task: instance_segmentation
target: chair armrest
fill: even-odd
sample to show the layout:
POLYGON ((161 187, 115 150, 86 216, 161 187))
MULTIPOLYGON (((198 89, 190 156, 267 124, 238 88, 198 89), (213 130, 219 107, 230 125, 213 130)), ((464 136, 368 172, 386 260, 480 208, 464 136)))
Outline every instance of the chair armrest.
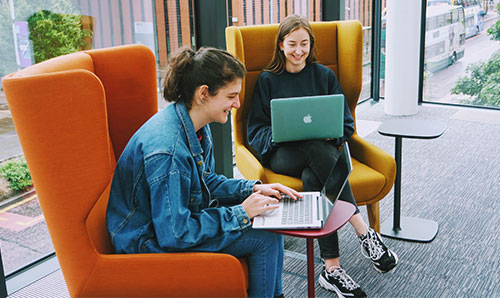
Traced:
POLYGON ((228 254, 212 253, 157 253, 153 254, 100 254, 86 284, 82 290, 79 296, 146 297, 163 297, 167 296, 182 297, 190 296, 219 297, 225 296, 240 297, 246 296, 247 284, 245 274, 246 268, 246 262, 241 263, 238 259, 228 254))
POLYGON ((264 169, 259 160, 245 147, 240 145, 241 146, 236 146, 236 164, 239 170, 246 179, 253 180, 259 180, 266 184, 264 169))
POLYGON ((349 147, 352 156, 360 162, 365 164, 384 175, 391 186, 393 185, 395 179, 396 171, 396 166, 394 158, 389 154, 377 146, 370 143, 362 138, 355 133, 349 141, 349 147))

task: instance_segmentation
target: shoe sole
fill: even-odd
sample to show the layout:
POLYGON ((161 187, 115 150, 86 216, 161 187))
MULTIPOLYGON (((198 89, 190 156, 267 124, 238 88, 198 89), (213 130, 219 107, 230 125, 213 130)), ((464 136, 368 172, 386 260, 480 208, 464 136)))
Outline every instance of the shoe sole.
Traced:
POLYGON ((377 272, 381 273, 385 273, 389 272, 397 266, 398 262, 398 257, 396 253, 395 253, 391 250, 389 250, 394 257, 395 258, 395 262, 392 267, 391 267, 387 270, 386 271, 380 270, 379 267, 378 269, 374 263, 373 265, 374 267, 377 272))
POLYGON ((319 283, 321 287, 325 288, 327 290, 335 292, 338 297, 341 298, 346 298, 342 293, 336 286, 331 284, 321 275, 320 276, 317 283, 319 283))

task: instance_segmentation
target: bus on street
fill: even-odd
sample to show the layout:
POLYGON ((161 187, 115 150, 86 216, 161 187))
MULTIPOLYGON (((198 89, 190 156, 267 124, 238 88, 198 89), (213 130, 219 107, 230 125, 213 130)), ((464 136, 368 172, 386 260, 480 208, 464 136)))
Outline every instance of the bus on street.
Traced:
POLYGON ((464 8, 460 6, 445 5, 427 6, 426 21, 425 44, 425 62, 426 70, 433 72, 443 69, 452 64, 464 56, 466 33, 464 8))
POLYGON ((450 4, 453 5, 458 5, 464 8, 465 17, 466 33, 466 38, 470 37, 475 36, 484 29, 484 20, 485 10, 483 10, 482 3, 480 0, 452 0, 450 4))

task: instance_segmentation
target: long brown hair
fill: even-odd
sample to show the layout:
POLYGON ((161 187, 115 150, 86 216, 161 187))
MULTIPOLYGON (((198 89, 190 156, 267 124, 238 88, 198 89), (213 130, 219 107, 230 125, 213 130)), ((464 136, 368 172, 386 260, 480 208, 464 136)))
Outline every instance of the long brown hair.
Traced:
POLYGON ((163 86, 163 93, 165 101, 176 102, 184 102, 188 110, 191 109, 194 93, 197 87, 204 85, 208 85, 208 90, 211 95, 216 95, 220 89, 237 78, 242 78, 246 75, 246 70, 242 63, 228 52, 220 49, 208 47, 202 47, 196 52, 188 47, 182 47, 179 52, 170 59, 164 81, 163 86))
POLYGON ((269 64, 265 70, 275 73, 281 73, 285 70, 286 62, 286 58, 284 54, 280 48, 280 43, 282 43, 287 35, 296 30, 301 28, 305 29, 308 33, 310 38, 310 51, 308 56, 306 60, 306 65, 316 61, 316 53, 314 45, 314 37, 309 21, 305 17, 297 15, 291 15, 283 19, 279 26, 278 32, 276 36, 275 43, 275 48, 273 56, 269 64))

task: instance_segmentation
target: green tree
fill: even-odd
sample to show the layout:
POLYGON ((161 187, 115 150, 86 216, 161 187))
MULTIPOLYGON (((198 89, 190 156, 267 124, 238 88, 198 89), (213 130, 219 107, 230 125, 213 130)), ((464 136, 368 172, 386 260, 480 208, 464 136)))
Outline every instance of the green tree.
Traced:
MULTIPOLYGON (((489 28, 487 30, 487 34, 491 36, 491 39, 495 40, 500 41, 500 21, 497 21, 496 23, 489 28)), ((497 12, 499 12, 500 14, 500 2, 498 2, 497 5, 497 12)))
MULTIPOLYGON (((497 94, 500 94, 500 52, 496 51, 487 62, 478 62, 467 66, 466 71, 466 77, 461 77, 456 83, 450 92, 453 94, 462 94, 469 95, 472 99, 462 101, 469 104, 500 107, 500 99, 497 94)), ((500 41, 500 21, 498 21, 487 30, 487 34, 494 40, 500 41)), ((497 11, 500 11, 500 1, 497 4, 497 11)))
POLYGON ((495 73, 490 75, 484 85, 479 94, 478 99, 478 104, 488 106, 493 106, 500 107, 500 96, 499 98, 500 90, 500 73, 495 73))
POLYGON ((458 79, 451 91, 452 94, 463 94, 468 95, 472 98, 465 103, 471 103, 475 105, 479 105, 500 107, 500 99, 497 94, 500 94, 500 51, 496 51, 487 62, 479 62, 468 65, 466 69, 466 76, 458 79))
POLYGON ((487 34, 491 36, 491 39, 495 40, 500 41, 500 21, 497 21, 496 23, 489 28, 487 30, 487 34))
POLYGON ((90 36, 90 32, 82 28, 80 21, 81 15, 53 13, 45 9, 34 14, 28 18, 28 22, 30 31, 30 39, 33 44, 34 55, 36 63, 55 57, 62 55, 67 54, 81 50, 85 47, 85 37, 90 36))

